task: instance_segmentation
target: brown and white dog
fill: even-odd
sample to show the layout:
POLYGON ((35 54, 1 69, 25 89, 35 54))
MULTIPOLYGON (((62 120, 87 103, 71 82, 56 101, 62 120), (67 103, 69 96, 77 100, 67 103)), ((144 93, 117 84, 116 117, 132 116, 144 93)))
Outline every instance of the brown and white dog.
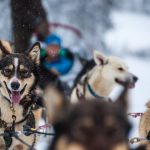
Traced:
MULTIPOLYGON (((117 100, 113 103, 109 103, 105 101, 84 101, 77 103, 73 105, 71 104, 58 114, 54 121, 55 136, 49 150, 129 150, 128 139, 128 134, 130 130, 130 124, 127 117, 127 111, 128 107, 127 96, 128 88, 126 87, 121 93, 117 100)), ((135 150, 145 150, 145 147, 140 147, 135 150)))
POLYGON ((131 83, 129 84, 129 88, 133 88, 135 83, 138 79, 136 76, 129 72, 128 68, 124 61, 120 58, 118 57, 110 56, 108 57, 102 54, 98 51, 94 51, 94 60, 96 64, 91 70, 84 75, 82 77, 80 81, 73 90, 72 94, 71 95, 71 102, 74 103, 80 101, 80 99, 94 99, 94 98, 98 99, 102 99, 107 100, 109 96, 113 89, 121 83, 127 82, 131 83))
MULTIPOLYGON (((39 43, 35 43, 29 51, 25 54, 17 53, 13 53, 13 51, 10 46, 8 42, 4 41, 0 41, 0 133, 9 132, 11 131, 13 122, 14 121, 15 130, 18 131, 22 131, 23 129, 23 125, 27 125, 33 128, 36 126, 37 120, 37 119, 32 110, 32 104, 34 104, 34 101, 32 93, 33 89, 34 89, 38 79, 38 68, 40 56, 40 47, 39 43)), ((0 140, 0 149, 4 149, 23 150, 29 149, 29 148, 13 137, 3 138, 1 135, 0 140)), ((34 146, 35 142, 35 135, 25 136, 27 135, 21 134, 23 135, 18 136, 24 141, 30 145, 34 146)))

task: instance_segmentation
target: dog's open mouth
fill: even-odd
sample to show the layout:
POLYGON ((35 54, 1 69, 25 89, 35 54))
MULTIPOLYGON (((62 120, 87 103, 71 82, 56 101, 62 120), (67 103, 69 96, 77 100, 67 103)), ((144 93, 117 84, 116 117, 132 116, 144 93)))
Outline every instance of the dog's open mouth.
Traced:
POLYGON ((21 98, 21 96, 20 91, 11 91, 10 95, 11 99, 14 104, 18 104, 20 102, 21 98))
MULTIPOLYGON (((118 84, 123 85, 125 85, 127 81, 122 81, 117 78, 115 80, 118 84)), ((135 83, 133 82, 128 82, 128 88, 132 89, 133 88, 135 87, 135 83)))
POLYGON ((25 90, 25 89, 27 85, 27 84, 23 87, 21 91, 16 91, 18 90, 14 91, 11 91, 7 86, 6 82, 4 82, 5 85, 10 97, 12 103, 15 104, 19 104, 21 100, 21 96, 25 90))

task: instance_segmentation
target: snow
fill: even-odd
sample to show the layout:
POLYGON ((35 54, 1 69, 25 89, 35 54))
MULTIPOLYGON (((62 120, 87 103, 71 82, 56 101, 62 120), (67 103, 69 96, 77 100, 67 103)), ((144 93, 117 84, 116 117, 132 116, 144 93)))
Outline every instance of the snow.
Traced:
POLYGON ((12 24, 11 16, 10 5, 10 0, 5 0, 0 1, 0 11, 1 9, 0 18, 0 39, 2 39, 10 41, 12 40, 11 24, 12 24))
MULTIPOLYGON (((46 150, 48 147, 48 143, 50 143, 53 137, 54 136, 48 136, 38 135, 38 141, 36 145, 36 150, 46 150)), ((40 132, 53 133, 54 133, 54 131, 52 127, 49 128, 45 130, 41 130, 40 132)), ((39 127, 41 125, 45 125, 45 121, 43 120, 41 120, 39 124, 39 127)))
MULTIPOLYGON (((145 112, 146 108, 145 105, 148 100, 150 100, 150 95, 149 91, 150 87, 150 73, 149 69, 150 65, 150 61, 146 61, 142 59, 140 59, 133 57, 129 57, 124 59, 127 61, 130 68, 130 69, 139 79, 136 85, 135 89, 131 90, 129 100, 129 110, 127 110, 131 113, 132 112, 145 112)), ((129 117, 133 125, 133 128, 130 134, 130 137, 140 136, 138 134, 139 125, 139 121, 140 117, 135 118, 129 117)))
MULTIPOLYGON (((146 107, 145 105, 148 100, 150 100, 150 95, 149 91, 150 87, 150 72, 149 70, 150 66, 150 62, 149 57, 146 59, 142 57, 137 57, 134 55, 128 55, 131 54, 141 52, 148 53, 150 48, 150 28, 149 30, 150 24, 150 17, 146 15, 142 14, 139 14, 127 11, 113 11, 111 15, 111 18, 113 23, 113 27, 112 29, 107 31, 104 38, 105 42, 107 46, 111 51, 112 55, 118 55, 124 59, 128 65, 130 69, 130 71, 136 75, 139 79, 136 85, 135 89, 134 89, 130 91, 129 100, 129 108, 128 112, 142 112, 146 111, 146 107)), ((134 118, 133 119, 130 115, 129 119, 131 122, 133 126, 132 130, 129 137, 130 138, 139 136, 138 134, 140 117, 134 118)))
POLYGON ((114 28, 113 27, 110 31, 109 29, 105 35, 105 41, 108 47, 108 49, 118 52, 122 51, 122 50, 126 51, 135 52, 143 50, 149 50, 150 48, 150 25, 150 18, 148 15, 133 13, 135 12, 119 11, 112 11, 111 16, 114 28))

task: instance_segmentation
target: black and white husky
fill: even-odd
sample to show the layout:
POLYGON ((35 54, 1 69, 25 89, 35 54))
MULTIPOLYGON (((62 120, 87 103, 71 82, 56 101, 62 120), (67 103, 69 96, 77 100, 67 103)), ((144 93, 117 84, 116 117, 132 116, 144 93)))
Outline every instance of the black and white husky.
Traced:
MULTIPOLYGON (((15 130, 18 131, 23 130, 23 125, 27 125, 33 128, 36 126, 36 121, 37 121, 33 112, 31 108, 34 101, 32 92, 35 87, 36 84, 38 79, 38 66, 40 62, 39 60, 40 58, 40 47, 39 43, 35 43, 29 51, 25 54, 17 53, 13 53, 13 51, 10 46, 8 42, 4 41, 0 41, 0 133, 9 132, 12 130, 12 125, 14 121, 15 130)), ((13 137, 6 138, 4 137, 0 137, 0 149, 17 149, 22 150, 29 149, 28 147, 24 145, 13 137)), ((20 137, 20 138, 30 145, 34 145, 35 143, 35 135, 25 136, 23 133, 20 137)))

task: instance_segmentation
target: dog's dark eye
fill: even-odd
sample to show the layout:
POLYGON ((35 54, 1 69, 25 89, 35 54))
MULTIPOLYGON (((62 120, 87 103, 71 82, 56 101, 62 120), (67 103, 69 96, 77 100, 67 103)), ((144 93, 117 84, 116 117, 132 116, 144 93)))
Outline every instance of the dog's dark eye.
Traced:
POLYGON ((12 71, 11 69, 5 68, 3 71, 3 73, 7 76, 11 75, 12 71))
POLYGON ((123 71, 125 70, 121 67, 119 67, 118 70, 122 72, 123 71))
POLYGON ((21 76, 26 77, 30 76, 29 75, 29 71, 27 70, 22 70, 21 72, 20 70, 21 76))

